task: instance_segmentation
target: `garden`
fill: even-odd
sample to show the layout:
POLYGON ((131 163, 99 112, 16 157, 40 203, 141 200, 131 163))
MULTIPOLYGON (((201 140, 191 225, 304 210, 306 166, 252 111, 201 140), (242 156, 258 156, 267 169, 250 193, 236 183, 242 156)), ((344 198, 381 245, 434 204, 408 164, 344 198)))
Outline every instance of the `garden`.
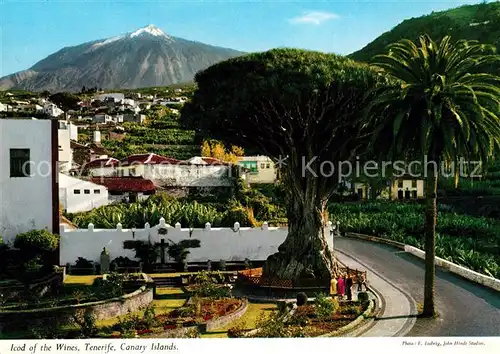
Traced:
MULTIPOLYGON (((454 212, 452 207, 445 205, 439 205, 436 233, 436 255, 451 262, 455 263, 489 276, 500 278, 500 223, 494 219, 471 216, 454 212)), ((330 218, 340 222, 342 232, 353 232, 381 237, 400 242, 422 249, 424 245, 424 206, 416 203, 397 203, 389 202, 372 202, 360 204, 331 204, 329 208, 330 218)))

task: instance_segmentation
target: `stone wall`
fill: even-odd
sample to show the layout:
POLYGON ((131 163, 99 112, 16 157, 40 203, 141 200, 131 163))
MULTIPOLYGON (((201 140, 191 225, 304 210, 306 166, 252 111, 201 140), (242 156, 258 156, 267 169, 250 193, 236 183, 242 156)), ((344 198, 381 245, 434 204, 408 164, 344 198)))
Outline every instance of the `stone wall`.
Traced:
POLYGON ((0 324, 1 322, 0 332, 9 330, 21 330, 29 328, 38 322, 53 321, 55 317, 59 323, 64 324, 71 323, 72 316, 79 310, 88 310, 92 311, 97 320, 102 320, 125 315, 129 312, 134 312, 149 305, 153 300, 153 288, 144 286, 134 292, 118 298, 111 299, 95 302, 69 306, 45 308, 29 310, 7 311, 0 312, 0 324))
MULTIPOLYGON (((233 228, 213 228, 208 223, 204 229, 196 229, 182 228, 179 223, 174 226, 166 225, 162 218, 159 225, 151 227, 147 223, 143 229, 123 229, 119 223, 116 229, 95 229, 91 223, 87 229, 68 230, 61 224, 60 261, 62 265, 67 263, 74 264, 79 256, 95 262, 99 262, 102 249, 106 247, 110 254, 111 260, 120 256, 135 259, 135 250, 123 250, 123 242, 127 240, 149 240, 153 243, 160 242, 161 238, 175 242, 187 239, 198 239, 201 243, 200 248, 191 248, 187 262, 205 262, 209 260, 216 262, 221 260, 230 261, 243 261, 247 258, 256 261, 262 261, 278 250, 278 246, 283 243, 288 233, 288 228, 270 227, 266 223, 261 227, 257 228, 241 227, 236 222, 233 228), (167 228, 168 232, 166 235, 158 235, 158 228, 167 228)), ((329 246, 332 247, 332 238, 328 237, 329 246)))
MULTIPOLYGON (((435 257, 435 263, 436 265, 462 277, 474 282, 485 286, 495 290, 500 291, 500 279, 496 279, 479 273, 459 265, 453 263, 438 257, 435 257)), ((405 247, 405 251, 421 259, 425 259, 425 252, 419 249, 412 246, 406 245, 405 247)))

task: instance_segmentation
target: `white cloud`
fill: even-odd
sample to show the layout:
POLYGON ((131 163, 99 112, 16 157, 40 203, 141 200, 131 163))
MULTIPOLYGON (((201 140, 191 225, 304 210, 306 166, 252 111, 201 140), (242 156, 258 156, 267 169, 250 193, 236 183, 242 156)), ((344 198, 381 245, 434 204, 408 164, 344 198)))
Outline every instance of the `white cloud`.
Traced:
POLYGON ((319 25, 327 21, 337 19, 340 17, 336 14, 327 12, 313 11, 308 12, 304 12, 301 16, 295 17, 289 20, 290 23, 295 24, 310 24, 319 25))

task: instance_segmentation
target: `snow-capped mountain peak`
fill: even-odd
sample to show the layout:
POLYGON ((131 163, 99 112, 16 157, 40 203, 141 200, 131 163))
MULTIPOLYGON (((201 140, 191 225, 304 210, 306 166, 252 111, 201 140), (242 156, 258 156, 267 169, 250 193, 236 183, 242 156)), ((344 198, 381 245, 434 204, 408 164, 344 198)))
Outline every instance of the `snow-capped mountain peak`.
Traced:
POLYGON ((130 34, 130 38, 136 37, 140 35, 147 34, 157 37, 161 36, 168 37, 163 31, 156 26, 151 24, 145 27, 141 28, 130 34))

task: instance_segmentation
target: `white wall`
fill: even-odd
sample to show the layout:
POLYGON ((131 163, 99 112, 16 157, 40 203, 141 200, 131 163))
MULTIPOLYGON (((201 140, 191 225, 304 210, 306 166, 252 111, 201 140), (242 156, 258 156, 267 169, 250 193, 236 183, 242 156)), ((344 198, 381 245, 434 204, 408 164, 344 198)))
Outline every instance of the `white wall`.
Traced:
MULTIPOLYGON (((178 223, 175 227, 167 226, 168 234, 164 236, 166 243, 169 239, 175 242, 189 238, 201 240, 201 248, 190 249, 188 260, 192 262, 209 260, 218 261, 222 259, 228 261, 242 261, 247 258, 251 260, 265 260, 270 255, 277 252, 278 246, 286 239, 288 228, 267 227, 265 224, 262 228, 239 228, 235 225, 236 232, 229 228, 216 228, 194 229, 190 237, 190 230, 186 228, 181 228, 178 223)), ((79 256, 99 263, 101 250, 105 247, 109 250, 111 259, 122 256, 134 259, 134 250, 123 250, 123 241, 133 239, 132 230, 122 229, 119 224, 115 230, 94 229, 90 224, 89 229, 65 230, 61 224, 61 242, 60 257, 61 265, 68 263, 74 264, 79 256)), ((152 242, 160 242, 160 236, 157 232, 158 226, 151 228, 136 229, 134 235, 136 240, 147 240, 149 236, 152 242)), ((328 245, 332 248, 332 239, 328 236, 328 245)))
POLYGON ((59 189, 60 193, 59 198, 60 202, 65 210, 70 213, 86 211, 109 204, 107 188, 103 186, 61 174, 59 174, 59 189), (74 190, 79 190, 81 194, 75 194, 74 190), (84 190, 89 190, 91 194, 85 194, 84 190), (99 189, 99 194, 94 192, 99 189))
POLYGON ((60 122, 60 126, 58 130, 59 159, 59 163, 62 171, 68 171, 71 169, 72 161, 72 151, 70 145, 70 130, 68 124, 65 122, 60 122))
POLYGON ((52 163, 51 148, 51 120, 10 119, 0 119, 0 233, 5 240, 12 240, 17 234, 35 229, 41 229, 46 228, 52 232, 52 180, 51 167, 52 163), (31 171, 31 177, 10 178, 10 148, 30 149, 31 171))
POLYGON ((70 137, 71 140, 78 141, 78 126, 74 124, 70 123, 69 125, 70 137))

